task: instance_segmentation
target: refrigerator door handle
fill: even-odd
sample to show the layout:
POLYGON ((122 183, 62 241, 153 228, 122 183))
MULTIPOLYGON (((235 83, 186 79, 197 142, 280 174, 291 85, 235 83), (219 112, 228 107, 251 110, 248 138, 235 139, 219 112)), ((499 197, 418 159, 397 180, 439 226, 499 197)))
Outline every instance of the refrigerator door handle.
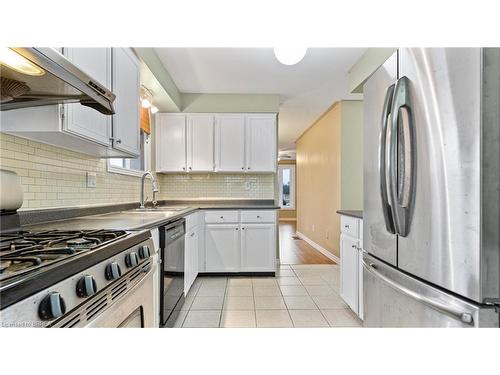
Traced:
POLYGON ((384 102, 381 121, 381 130, 379 140, 379 168, 380 188, 380 192, 382 204, 382 210, 387 231, 395 235, 395 229, 392 208, 388 201, 387 184, 387 162, 386 164, 387 156, 386 150, 387 138, 387 134, 389 129, 388 125, 390 121, 391 111, 395 84, 392 84, 387 90, 384 102))
POLYGON ((446 305, 435 299, 427 297, 408 288, 392 280, 377 270, 377 265, 373 263, 368 263, 362 258, 362 263, 364 268, 378 278, 382 280, 395 290, 432 308, 438 311, 453 317, 462 322, 471 325, 474 323, 472 314, 460 310, 452 306, 446 305))
POLYGON ((394 212, 396 232, 405 238, 409 233, 411 209, 414 197, 415 154, 416 151, 413 118, 411 107, 410 92, 409 88, 410 82, 407 77, 401 77, 396 84, 393 102, 390 132, 389 169, 390 178, 389 189, 394 212))

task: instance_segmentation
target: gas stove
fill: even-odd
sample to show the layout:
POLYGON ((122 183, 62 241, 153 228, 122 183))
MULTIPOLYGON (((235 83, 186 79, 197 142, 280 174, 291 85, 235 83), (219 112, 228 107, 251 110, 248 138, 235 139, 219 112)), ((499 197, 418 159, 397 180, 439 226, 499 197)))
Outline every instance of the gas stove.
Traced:
POLYGON ((117 230, 62 231, 54 230, 49 231, 37 232, 22 231, 10 233, 0 233, 0 281, 15 278, 44 268, 84 252, 92 250, 98 247, 115 241, 127 235, 127 231, 117 230))
POLYGON ((0 326, 31 327, 116 326, 124 322, 115 320, 120 318, 124 311, 130 310, 131 317, 136 315, 135 304, 138 300, 137 294, 141 295, 141 314, 147 314, 138 319, 132 319, 133 323, 139 321, 145 326, 151 326, 153 313, 150 301, 154 289, 152 285, 152 272, 157 268, 153 262, 154 247, 149 230, 138 231, 112 230, 95 230, 69 231, 52 230, 39 232, 20 231, 0 233, 0 326))

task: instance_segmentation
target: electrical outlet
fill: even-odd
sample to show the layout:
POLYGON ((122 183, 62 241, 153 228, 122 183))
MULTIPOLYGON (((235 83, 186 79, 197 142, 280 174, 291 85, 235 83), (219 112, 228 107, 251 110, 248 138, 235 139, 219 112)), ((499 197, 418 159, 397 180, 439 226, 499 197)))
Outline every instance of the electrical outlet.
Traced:
POLYGON ((86 175, 86 187, 89 188, 96 188, 96 173, 94 172, 87 172, 86 175))

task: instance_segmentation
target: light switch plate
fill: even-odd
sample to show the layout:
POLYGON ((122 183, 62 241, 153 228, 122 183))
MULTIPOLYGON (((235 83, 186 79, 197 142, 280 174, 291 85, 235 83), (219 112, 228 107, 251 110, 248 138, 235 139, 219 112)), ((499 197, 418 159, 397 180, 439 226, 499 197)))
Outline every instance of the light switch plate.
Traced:
POLYGON ((96 188, 96 173, 94 172, 87 172, 86 175, 86 187, 89 188, 96 188))

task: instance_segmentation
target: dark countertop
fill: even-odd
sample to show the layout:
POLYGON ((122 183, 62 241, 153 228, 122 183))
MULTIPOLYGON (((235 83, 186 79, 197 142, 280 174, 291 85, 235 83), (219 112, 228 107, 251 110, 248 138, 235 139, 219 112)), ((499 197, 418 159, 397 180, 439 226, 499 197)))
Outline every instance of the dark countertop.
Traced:
POLYGON ((138 230, 156 227, 185 216, 200 209, 278 209, 273 200, 244 200, 224 201, 162 201, 160 207, 164 206, 177 208, 181 207, 184 209, 171 211, 153 210, 146 212, 137 210, 137 204, 116 205, 93 207, 69 208, 32 211, 31 216, 29 211, 21 211, 20 213, 23 229, 33 231, 39 231, 55 229, 62 230, 107 229, 138 230), (94 214, 96 207, 100 213, 94 214))
POLYGON ((336 213, 347 216, 363 219, 363 211, 361 210, 337 210, 336 213))

